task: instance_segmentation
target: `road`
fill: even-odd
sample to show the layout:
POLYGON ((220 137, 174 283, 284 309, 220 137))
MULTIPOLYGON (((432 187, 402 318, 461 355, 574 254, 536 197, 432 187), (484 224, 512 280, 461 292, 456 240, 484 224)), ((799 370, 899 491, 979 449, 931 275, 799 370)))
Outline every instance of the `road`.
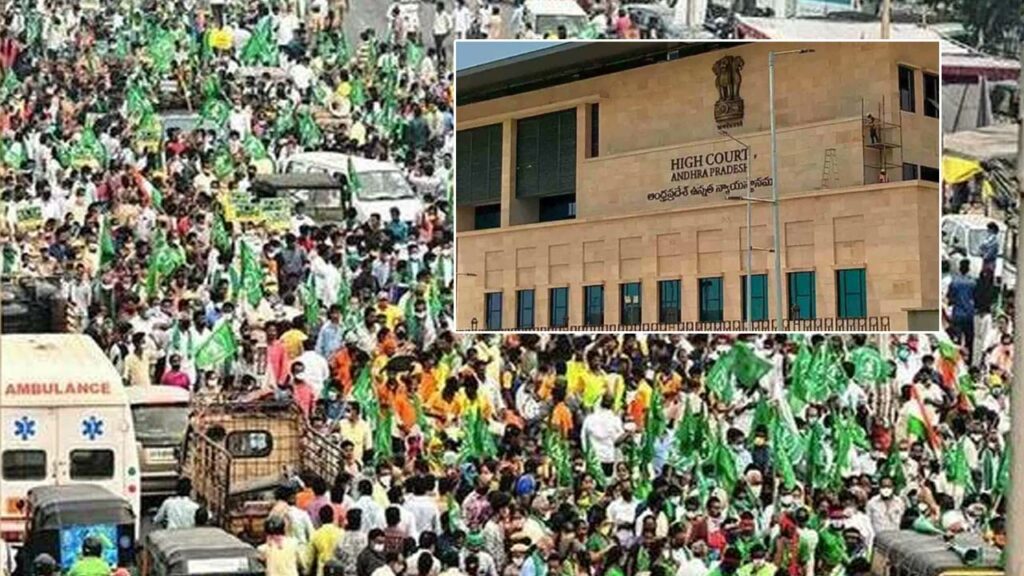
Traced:
MULTIPOLYGON (((344 26, 345 33, 351 45, 356 45, 360 33, 368 28, 376 29, 378 38, 386 37, 387 29, 387 11, 391 3, 384 0, 349 0, 349 11, 345 19, 344 26)), ((424 43, 428 48, 433 46, 432 30, 435 12, 435 2, 431 0, 419 2, 420 26, 424 43)), ((503 36, 509 36, 507 27, 512 11, 512 6, 508 3, 500 3, 502 23, 506 26, 503 36)), ((453 49, 453 35, 449 35, 445 45, 450 60, 453 49)), ((467 4, 473 11, 477 9, 479 0, 468 0, 467 4)), ((447 7, 452 11, 454 4, 454 0, 444 0, 447 7)))

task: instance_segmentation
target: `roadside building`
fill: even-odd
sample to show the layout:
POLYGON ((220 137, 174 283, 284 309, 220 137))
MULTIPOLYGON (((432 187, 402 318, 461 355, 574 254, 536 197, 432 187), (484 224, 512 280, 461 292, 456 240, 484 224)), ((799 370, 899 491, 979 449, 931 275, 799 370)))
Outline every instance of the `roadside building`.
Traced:
MULTIPOLYGON (((564 327, 664 325, 687 330, 709 329, 732 321, 737 329, 746 315, 747 226, 745 194, 749 175, 757 200, 771 197, 768 52, 813 48, 814 53, 778 56, 775 78, 783 301, 786 329, 919 330, 937 328, 939 186, 938 43, 658 43, 562 45, 461 71, 457 78, 457 328, 462 329, 543 329, 564 327)), ((754 201, 752 211, 751 319, 759 322, 775 318, 771 207, 754 201)))

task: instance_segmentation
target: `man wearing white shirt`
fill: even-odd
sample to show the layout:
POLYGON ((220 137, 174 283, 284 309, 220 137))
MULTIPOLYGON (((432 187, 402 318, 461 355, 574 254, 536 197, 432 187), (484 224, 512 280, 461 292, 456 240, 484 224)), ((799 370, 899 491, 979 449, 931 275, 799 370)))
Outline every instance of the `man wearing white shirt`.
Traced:
POLYGON ((610 397, 604 397, 600 406, 584 419, 582 430, 582 435, 585 441, 589 442, 597 459, 601 463, 606 475, 610 476, 613 472, 614 464, 616 460, 616 446, 625 433, 625 429, 620 417, 611 411, 612 404, 614 400, 610 397))
POLYGON ((438 2, 436 6, 435 18, 433 24, 433 28, 434 46, 438 56, 438 64, 443 67, 447 64, 446 50, 444 44, 453 27, 453 20, 451 14, 447 11, 443 2, 438 2))
POLYGON ((433 480, 423 477, 413 478, 411 489, 412 495, 405 499, 403 506, 414 518, 418 532, 431 531, 437 534, 441 533, 440 515, 436 499, 427 493, 433 489, 433 480))
POLYGON ((472 12, 466 4, 465 0, 458 0, 458 5, 455 10, 454 21, 455 33, 457 39, 466 39, 472 20, 472 12))
POLYGON ((630 546, 634 533, 634 528, 637 516, 636 512, 637 504, 633 497, 632 484, 628 479, 619 483, 619 497, 609 503, 606 511, 608 519, 611 523, 621 545, 630 546))
POLYGON ((311 69, 305 63, 304 59, 299 59, 289 70, 289 75, 298 90, 303 93, 307 92, 312 83, 314 75, 311 69))
POLYGON ((324 357, 314 351, 315 339, 307 339, 304 343, 305 348, 302 354, 297 357, 295 361, 301 363, 305 369, 303 373, 303 379, 309 384, 313 391, 314 399, 319 399, 321 395, 324 383, 326 382, 330 375, 328 363, 324 357))

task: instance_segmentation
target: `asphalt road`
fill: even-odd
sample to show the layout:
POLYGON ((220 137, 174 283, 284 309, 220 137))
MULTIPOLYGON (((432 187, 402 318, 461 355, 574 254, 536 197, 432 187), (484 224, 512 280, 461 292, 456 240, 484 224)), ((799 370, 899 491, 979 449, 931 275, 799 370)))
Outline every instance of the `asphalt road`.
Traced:
MULTIPOLYGON (((355 45, 360 33, 367 28, 375 29, 379 38, 386 37, 387 29, 387 11, 391 4, 388 0, 349 0, 350 7, 345 19, 344 25, 345 33, 351 44, 355 45)), ((431 0, 419 2, 420 26, 423 41, 428 48, 433 46, 432 30, 435 12, 435 1, 431 0)), ((508 36, 507 26, 512 12, 512 6, 508 3, 500 3, 503 24, 507 27, 503 36, 508 36)), ((450 60, 452 55, 454 36, 450 34, 444 45, 450 60)), ((471 9, 476 10, 480 0, 468 0, 467 4, 471 9)), ((455 0, 444 0, 449 10, 453 10, 455 0)))

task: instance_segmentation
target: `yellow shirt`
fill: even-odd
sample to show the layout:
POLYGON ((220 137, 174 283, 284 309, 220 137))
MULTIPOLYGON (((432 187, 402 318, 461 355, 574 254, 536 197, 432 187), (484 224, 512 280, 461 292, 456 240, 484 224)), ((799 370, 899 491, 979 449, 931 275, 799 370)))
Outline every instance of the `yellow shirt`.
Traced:
POLYGON ((601 398, 605 395, 607 383, 604 374, 596 374, 587 369, 581 375, 579 379, 583 382, 582 391, 582 402, 584 406, 589 409, 599 402, 601 398))
POLYGON ((583 374, 586 369, 585 364, 579 361, 569 360, 566 365, 567 396, 573 396, 582 394, 584 386, 583 374))
POLYGON ((134 353, 130 354, 124 361, 124 372, 123 377, 127 380, 127 384, 133 386, 150 386, 152 383, 150 375, 149 355, 144 351, 141 357, 134 353))
POLYGON ((293 360, 303 353, 303 343, 307 340, 307 336, 302 331, 293 328, 285 332, 280 338, 289 359, 293 360))
POLYGON ((382 310, 378 306, 375 310, 376 314, 384 314, 386 327, 390 330, 394 330, 395 325, 404 317, 403 311, 397 306, 389 304, 382 310))
POLYGON ((370 428, 366 420, 360 419, 357 423, 353 424, 347 417, 340 421, 339 429, 343 439, 353 442, 353 455, 356 461, 362 462, 364 452, 372 445, 372 437, 370 428))
POLYGON ((293 537, 281 537, 272 542, 265 543, 258 548, 258 552, 264 560, 267 574, 278 576, 298 576, 305 571, 308 564, 305 548, 293 537))
POLYGON ((344 531, 336 525, 332 523, 323 525, 315 530, 311 539, 309 546, 309 557, 316 560, 316 576, 322 576, 325 563, 333 558, 335 549, 343 535, 344 531))

